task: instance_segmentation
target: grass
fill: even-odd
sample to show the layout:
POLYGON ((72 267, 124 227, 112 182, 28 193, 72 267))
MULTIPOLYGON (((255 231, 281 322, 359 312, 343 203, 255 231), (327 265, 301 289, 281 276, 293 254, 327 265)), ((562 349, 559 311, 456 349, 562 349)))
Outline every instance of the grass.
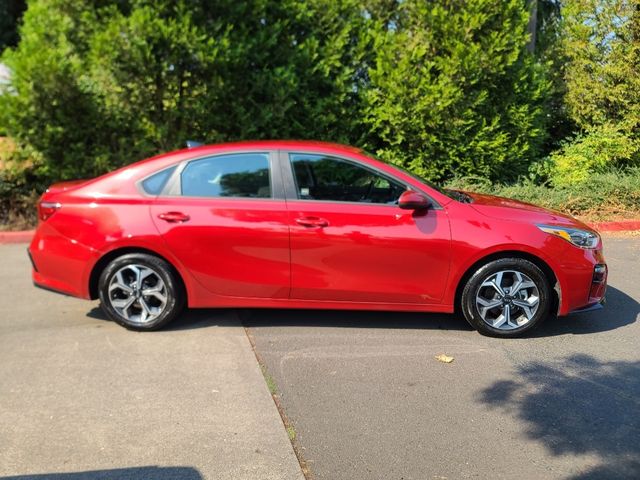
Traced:
POLYGON ((262 374, 263 374, 266 384, 271 395, 277 395, 278 393, 277 385, 274 379, 268 372, 265 366, 261 365, 262 374))
POLYGON ((274 378, 269 373, 265 365, 256 349, 255 341, 249 329, 245 325, 245 332, 253 350, 255 356, 275 405, 279 413, 288 436, 305 478, 311 478, 311 474, 307 462, 303 456, 300 448, 296 440, 297 436, 295 428, 287 416, 281 403, 276 382, 274 378))

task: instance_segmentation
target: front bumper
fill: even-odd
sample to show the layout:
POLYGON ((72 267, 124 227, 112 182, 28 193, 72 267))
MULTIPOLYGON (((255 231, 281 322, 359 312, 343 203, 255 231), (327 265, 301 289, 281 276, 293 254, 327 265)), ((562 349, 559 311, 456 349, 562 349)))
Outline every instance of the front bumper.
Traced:
POLYGON ((566 245, 554 256, 559 260, 552 267, 559 282, 561 293, 560 297, 561 301, 559 315, 567 315, 575 311, 592 307, 601 302, 605 295, 608 271, 601 247, 594 249, 580 249, 561 239, 566 245))
POLYGON ((604 296, 599 302, 574 310, 569 313, 571 315, 575 314, 586 313, 603 309, 606 302, 606 300, 604 296))

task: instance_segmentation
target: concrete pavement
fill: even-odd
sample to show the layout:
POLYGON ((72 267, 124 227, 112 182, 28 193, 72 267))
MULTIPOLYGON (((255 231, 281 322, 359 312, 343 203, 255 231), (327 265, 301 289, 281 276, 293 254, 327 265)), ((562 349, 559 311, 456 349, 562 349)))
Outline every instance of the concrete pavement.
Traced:
POLYGON ((511 340, 488 339, 471 330, 464 321, 453 316, 372 312, 255 311, 246 321, 258 352, 278 387, 282 406, 297 433, 297 444, 315 480, 402 479, 555 479, 640 478, 640 237, 624 239, 605 238, 605 254, 610 266, 608 305, 601 311, 548 321, 530 338, 511 340), (434 357, 443 352, 456 358, 452 364, 439 363, 434 357))
POLYGON ((32 288, 25 245, 1 245, 0 252, 0 477, 35 478, 46 474, 55 479, 103 478, 124 479, 170 478, 203 479, 303 479, 301 471, 280 417, 268 391, 243 327, 233 311, 191 311, 168 330, 151 333, 130 332, 104 319, 96 304, 32 288))
MULTIPOLYGON (((282 406, 296 433, 296 443, 314 479, 435 479, 480 478, 555 479, 640 478, 640 303, 640 237, 604 240, 611 271, 607 308, 602 311, 547 322, 532 338, 505 341, 483 337, 453 316, 397 313, 258 310, 242 316, 271 377, 275 380, 282 406), (452 364, 442 364, 433 358, 443 352, 456 358, 452 364)), ((23 245, 0 246, 0 476, 16 479, 251 479, 302 478, 299 466, 236 312, 211 310, 190 312, 166 331, 135 334, 105 320, 95 304, 33 289, 23 245)))

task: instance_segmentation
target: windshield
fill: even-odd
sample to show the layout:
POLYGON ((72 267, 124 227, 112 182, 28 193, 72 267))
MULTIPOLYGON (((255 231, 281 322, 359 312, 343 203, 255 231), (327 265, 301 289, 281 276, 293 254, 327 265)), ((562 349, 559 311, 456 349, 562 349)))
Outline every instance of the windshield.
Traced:
POLYGON ((398 165, 387 162, 374 155, 367 153, 367 154, 376 159, 385 163, 390 166, 399 170, 442 194, 452 199, 465 203, 470 203, 472 198, 462 192, 456 191, 457 190, 446 189, 398 165))

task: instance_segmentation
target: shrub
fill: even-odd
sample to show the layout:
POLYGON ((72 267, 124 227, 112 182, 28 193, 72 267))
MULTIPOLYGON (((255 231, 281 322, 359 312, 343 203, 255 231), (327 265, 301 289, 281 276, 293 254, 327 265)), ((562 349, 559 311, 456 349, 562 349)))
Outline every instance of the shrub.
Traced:
POLYGON ((33 167, 33 160, 22 158, 23 151, 18 149, 11 139, 4 137, 0 137, 0 230, 9 229, 27 229, 33 227, 36 222, 36 211, 35 204, 40 191, 32 173, 33 167))
POLYGON ((585 182, 590 179, 593 174, 609 171, 613 168, 622 168, 636 164, 639 159, 639 146, 637 142, 610 124, 605 124, 589 130, 586 134, 577 136, 572 142, 565 143, 562 148, 551 156, 552 164, 551 174, 553 183, 559 186, 585 182))

